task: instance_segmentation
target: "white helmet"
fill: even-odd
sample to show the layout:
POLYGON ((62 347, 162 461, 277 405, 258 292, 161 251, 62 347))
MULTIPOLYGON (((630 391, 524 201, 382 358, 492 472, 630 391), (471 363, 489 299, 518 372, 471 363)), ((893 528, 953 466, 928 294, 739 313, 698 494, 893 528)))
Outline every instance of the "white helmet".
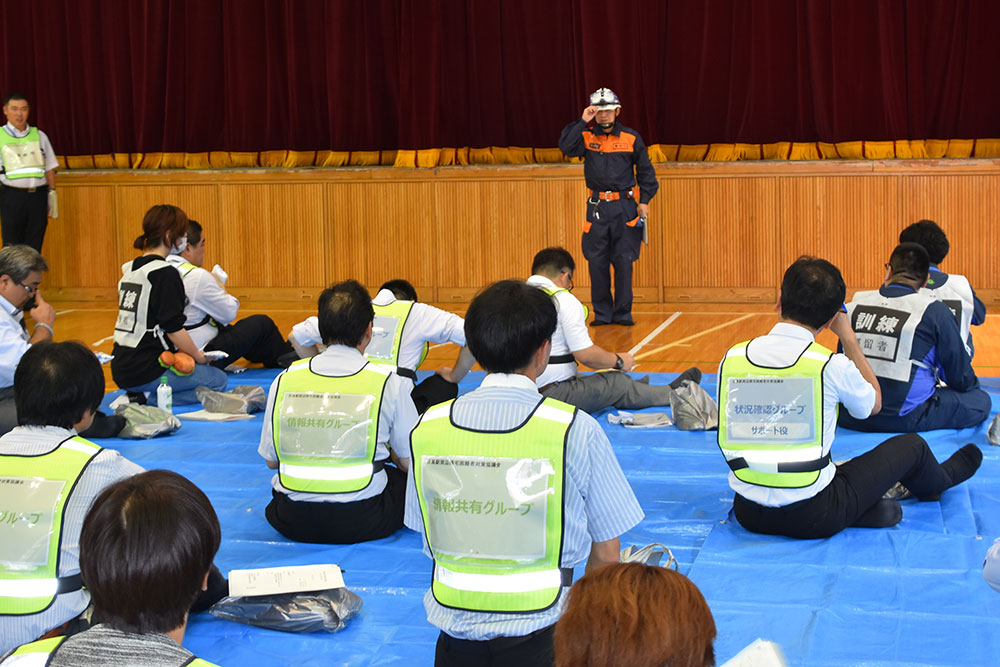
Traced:
POLYGON ((589 102, 591 106, 596 106, 598 110, 619 109, 621 105, 618 97, 611 89, 602 87, 591 94, 589 102))

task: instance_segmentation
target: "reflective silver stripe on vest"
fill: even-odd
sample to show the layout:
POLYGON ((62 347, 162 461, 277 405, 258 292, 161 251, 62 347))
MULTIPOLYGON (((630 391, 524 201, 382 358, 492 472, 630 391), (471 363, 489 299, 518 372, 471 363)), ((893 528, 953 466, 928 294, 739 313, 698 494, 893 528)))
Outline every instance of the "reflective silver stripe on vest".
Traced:
POLYGON ((560 587, 562 583, 562 573, 560 569, 551 569, 531 572, 493 575, 464 573, 452 571, 435 562, 434 569, 434 578, 443 584, 452 588, 468 591, 492 593, 512 593, 542 590, 560 587))
POLYGON ((23 597, 27 598, 49 596, 56 596, 58 589, 58 579, 54 578, 46 578, 42 579, 0 580, 0 597, 23 597))
POLYGON ((368 477, 374 474, 374 467, 371 463, 367 463, 353 466, 333 467, 321 467, 303 466, 285 463, 281 463, 279 467, 281 473, 295 478, 330 481, 344 481, 368 477))

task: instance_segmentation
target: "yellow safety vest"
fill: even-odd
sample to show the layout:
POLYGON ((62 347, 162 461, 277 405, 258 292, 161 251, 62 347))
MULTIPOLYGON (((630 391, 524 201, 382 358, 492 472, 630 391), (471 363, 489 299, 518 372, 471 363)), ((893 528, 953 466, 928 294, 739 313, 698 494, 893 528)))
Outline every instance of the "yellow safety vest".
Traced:
MULTIPOLYGON (((7 665, 11 667, 44 667, 48 665, 55 651, 67 637, 55 637, 48 639, 42 640, 23 645, 15 651, 4 661, 0 665, 7 665)), ((218 667, 214 664, 199 658, 195 658, 178 667, 218 667)))
POLYGON ((381 470, 383 462, 375 462, 380 407, 391 370, 369 362, 355 374, 347 376, 325 376, 311 370, 312 359, 301 359, 279 376, 272 417, 272 434, 279 465, 279 478, 282 485, 291 491, 314 493, 344 493, 360 491, 369 485, 374 474, 381 470))
POLYGON ((27 135, 23 137, 14 137, 5 130, 0 130, 0 156, 2 160, 6 177, 12 181, 27 178, 45 178, 44 159, 41 149, 40 135, 37 127, 30 127, 27 135))
POLYGON ((530 612, 548 608, 558 600, 562 587, 571 584, 572 570, 560 568, 563 534, 563 504, 566 436, 576 416, 576 407, 545 397, 521 426, 510 431, 477 431, 456 426, 451 414, 453 400, 428 409, 411 435, 413 472, 426 539, 434 561, 432 592, 439 604, 458 609, 492 612, 530 612))
POLYGON ((830 464, 830 455, 823 453, 823 370, 832 355, 831 351, 813 341, 793 365, 783 368, 760 367, 754 364, 746 357, 749 340, 731 347, 722 363, 719 384, 720 421, 717 436, 717 443, 736 477, 744 482, 766 487, 801 488, 816 482, 820 471, 830 464))
POLYGON ((26 615, 42 612, 52 604, 58 594, 79 590, 82 586, 79 575, 59 577, 58 572, 65 507, 83 471, 100 451, 101 447, 77 436, 66 439, 50 452, 40 455, 0 455, 0 549, 0 615, 26 615))

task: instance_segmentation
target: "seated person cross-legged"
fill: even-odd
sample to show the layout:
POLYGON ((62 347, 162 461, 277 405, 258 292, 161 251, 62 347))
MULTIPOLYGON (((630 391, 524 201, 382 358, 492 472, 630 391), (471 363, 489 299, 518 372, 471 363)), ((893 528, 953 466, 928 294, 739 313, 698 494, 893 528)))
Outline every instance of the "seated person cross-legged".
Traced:
POLYGON ((275 379, 270 388, 258 452, 276 473, 272 481, 272 499, 266 509, 266 520, 285 537, 300 542, 348 544, 383 538, 402 528, 407 470, 409 466, 409 434, 417 419, 407 382, 386 366, 370 362, 362 355, 372 336, 374 312, 368 291, 356 281, 350 280, 325 289, 319 299, 318 327, 328 348, 320 355, 295 362, 275 379))
POLYGON ((781 321, 766 335, 731 347, 720 366, 718 444, 730 468, 729 483, 734 492, 734 515, 743 527, 753 532, 800 538, 830 537, 847 526, 884 527, 896 524, 903 516, 898 502, 882 496, 899 481, 919 500, 936 500, 947 489, 971 477, 982 462, 982 452, 969 443, 940 465, 923 438, 913 433, 892 437, 868 452, 838 466, 833 463, 830 452, 835 436, 838 403, 857 420, 878 412, 882 403, 880 385, 860 346, 846 314, 841 311, 846 289, 840 271, 826 260, 802 257, 788 267, 782 283, 778 305, 781 321), (844 352, 835 354, 815 342, 815 335, 827 328, 837 335, 844 352))
POLYGON ((153 470, 122 480, 106 488, 95 500, 83 523, 80 553, 81 572, 93 600, 94 626, 76 635, 42 640, 21 647, 2 662, 3 667, 81 667, 87 665, 114 665, 118 667, 211 667, 209 662, 197 659, 181 645, 185 633, 189 608, 208 586, 213 559, 219 547, 221 535, 218 519, 206 495, 183 476, 164 470, 153 470))
POLYGON ((946 304, 919 291, 928 281, 929 257, 923 247, 915 243, 902 243, 895 248, 890 258, 883 287, 876 291, 858 292, 847 306, 850 322, 867 359, 878 378, 883 394, 882 412, 866 419, 841 412, 839 422, 841 426, 865 432, 919 432, 945 428, 957 429, 977 426, 988 417, 992 406, 990 397, 980 386, 954 316, 946 304))
POLYGON ((291 345, 284 339, 272 319, 263 313, 236 320, 240 306, 239 300, 224 289, 228 275, 217 264, 211 273, 203 268, 206 246, 206 237, 201 224, 194 220, 189 220, 186 246, 182 249, 175 248, 166 259, 181 275, 187 300, 183 310, 186 320, 184 325, 196 347, 204 351, 223 351, 228 356, 211 361, 211 365, 223 369, 240 358, 272 368, 285 367, 296 357, 291 345))
POLYGON ((539 251, 533 260, 532 275, 526 283, 547 293, 557 306, 558 324, 552 339, 552 352, 545 370, 537 381, 540 394, 563 401, 592 413, 612 406, 627 410, 670 405, 670 398, 684 380, 700 382, 701 371, 696 366, 688 369, 668 385, 651 385, 644 381, 635 380, 627 374, 636 365, 632 354, 610 352, 593 343, 587 329, 587 309, 572 293, 575 262, 571 254, 562 247, 551 247, 539 251), (578 363, 593 369, 611 369, 611 372, 577 374, 578 363))

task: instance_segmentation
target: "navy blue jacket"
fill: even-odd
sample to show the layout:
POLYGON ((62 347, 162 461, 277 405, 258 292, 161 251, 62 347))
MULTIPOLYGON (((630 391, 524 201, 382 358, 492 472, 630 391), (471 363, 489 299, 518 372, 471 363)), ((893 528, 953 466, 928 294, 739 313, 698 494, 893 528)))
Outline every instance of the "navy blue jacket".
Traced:
POLYGON ((567 125, 562 132, 559 141, 559 149, 568 157, 583 157, 586 186, 592 190, 624 192, 638 184, 640 189, 639 203, 647 204, 658 191, 658 182, 644 142, 638 133, 616 121, 610 133, 605 133, 599 128, 589 129, 587 123, 581 118, 567 125))

